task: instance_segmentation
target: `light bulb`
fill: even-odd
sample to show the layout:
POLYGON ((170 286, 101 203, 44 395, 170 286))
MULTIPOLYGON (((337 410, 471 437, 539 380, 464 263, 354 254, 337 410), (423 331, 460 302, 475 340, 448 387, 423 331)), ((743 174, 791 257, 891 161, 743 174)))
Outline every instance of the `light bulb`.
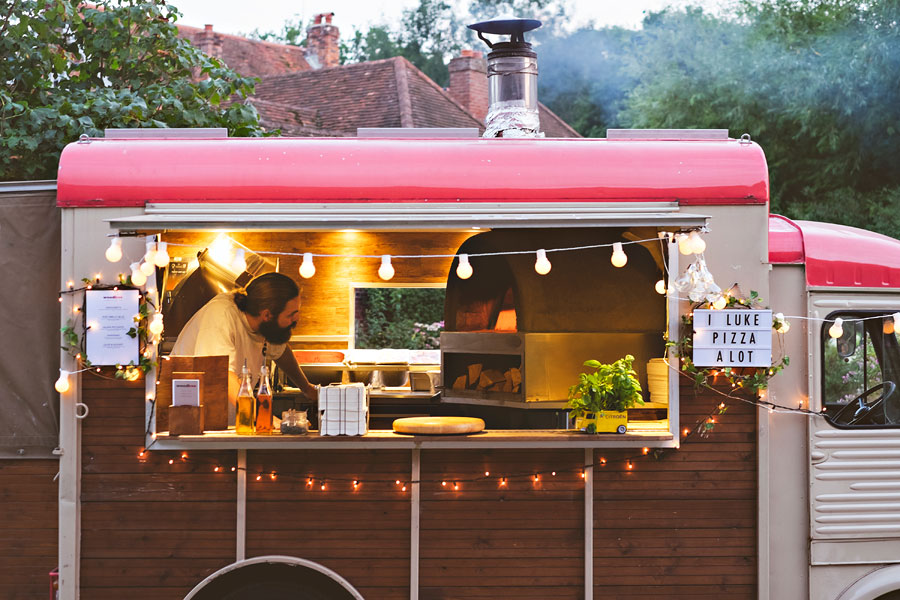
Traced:
POLYGON ((541 275, 545 275, 549 273, 552 267, 551 263, 547 258, 545 249, 540 249, 536 251, 536 260, 534 268, 537 273, 541 275))
POLYGON ((108 261, 114 263, 120 261, 123 255, 121 244, 121 238, 117 237, 112 237, 109 248, 106 251, 105 256, 108 261))
POLYGON ((900 312, 895 312, 897 313, 893 313, 892 318, 894 325, 895 330, 896 332, 899 328, 900 330, 900 312))
POLYGON ((132 263, 130 267, 132 271, 131 276, 131 280, 132 284, 139 287, 144 285, 147 281, 147 277, 140 269, 140 265, 137 263, 132 263))
POLYGON ((782 321, 781 327, 778 331, 779 333, 786 334, 790 329, 790 323, 786 321, 782 321))
POLYGON ((678 240, 678 245, 680 254, 685 255, 689 255, 693 253, 693 246, 691 242, 689 237, 685 234, 678 234, 677 238, 678 240))
POLYGON ((246 257, 244 248, 237 248, 234 253, 234 257, 231 263, 231 267, 236 273, 241 274, 245 272, 247 268, 246 257))
POLYGON ((701 235, 696 231, 692 231, 689 237, 690 245, 694 254, 701 254, 705 251, 706 247, 706 243, 703 239, 701 235))
POLYGON ((159 336, 163 332, 164 328, 163 317, 162 313, 155 313, 148 326, 149 331, 154 335, 159 336))
POLYGON ((299 275, 305 279, 308 279, 314 276, 316 271, 315 265, 313 263, 313 258, 312 253, 304 253, 301 265, 299 268, 299 275))
POLYGON ((459 254, 459 263, 456 272, 457 276, 461 279, 467 279, 471 277, 473 273, 473 269, 469 261, 467 254, 459 254))
POLYGON ((155 270, 155 263, 148 261, 146 261, 141 263, 139 268, 141 273, 148 277, 154 274, 155 270))
POLYGON ((144 261, 148 263, 153 264, 157 253, 156 245, 156 241, 146 241, 146 251, 144 257, 144 261))
POLYGON ((829 333, 830 337, 837 339, 843 336, 843 330, 842 326, 843 320, 842 318, 836 318, 833 324, 829 329, 829 333))
POLYGON ((60 375, 56 382, 54 386, 56 391, 61 394, 66 392, 70 389, 69 377, 69 373, 61 368, 60 371, 60 375))
POLYGON ((391 259, 390 255, 383 255, 381 265, 378 270, 378 274, 381 279, 387 281, 393 278, 395 272, 393 267, 391 263, 391 259))
POLYGON ((724 295, 720 295, 712 304, 712 307, 717 310, 724 309, 727 305, 727 300, 724 295))
POLYGON ((656 282, 655 286, 655 290, 658 294, 663 295, 667 294, 666 293, 665 279, 661 279, 656 282))
POLYGON ((170 257, 167 251, 167 243, 163 242, 159 242, 157 245, 157 251, 153 261, 156 267, 164 268, 168 266, 170 259, 170 257))
POLYGON ((212 259, 221 265, 226 265, 230 264, 232 255, 232 243, 230 238, 223 233, 217 236, 208 248, 210 256, 212 259))
POLYGON ((628 260, 627 256, 624 252, 622 245, 619 241, 613 244, 613 252, 611 257, 611 261, 612 265, 618 268, 624 267, 628 260))

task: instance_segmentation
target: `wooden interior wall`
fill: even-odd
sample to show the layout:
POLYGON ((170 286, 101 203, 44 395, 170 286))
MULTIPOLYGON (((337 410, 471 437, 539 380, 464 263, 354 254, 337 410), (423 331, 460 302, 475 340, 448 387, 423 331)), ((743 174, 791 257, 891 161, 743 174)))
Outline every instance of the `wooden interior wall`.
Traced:
MULTIPOLYGON (((452 255, 466 239, 477 231, 461 232, 239 232, 228 234, 236 241, 251 249, 298 253, 306 252, 328 254, 380 255, 384 254, 429 255, 452 255)), ((295 333, 301 335, 349 335, 350 312, 350 283, 384 283, 377 274, 381 258, 358 259, 344 258, 315 258, 316 274, 310 279, 302 279, 297 273, 302 259, 298 256, 280 256, 280 271, 294 278, 300 284, 302 309, 301 320, 295 333)), ((430 259, 392 259, 395 275, 390 284, 415 283, 446 283, 452 258, 430 259)), ((201 249, 213 241, 218 234, 210 232, 167 233, 163 238, 170 242, 198 245, 190 248, 172 246, 169 250, 171 256, 183 256, 188 261, 201 249)), ((341 343, 329 343, 324 346, 341 348, 341 343)))
POLYGON ((59 467, 58 459, 23 459, 19 460, 0 460, 0 520, 3 524, 0 540, 0 598, 7 600, 28 600, 47 597, 49 585, 49 572, 57 566, 58 512, 58 486, 54 479, 59 467))
MULTIPOLYGON (((223 465, 235 465, 236 452, 203 452, 202 462, 181 461, 178 453, 147 452, 142 460, 138 456, 144 442, 144 379, 133 382, 102 378, 89 372, 82 374, 82 399, 90 408, 90 415, 82 421, 82 492, 81 597, 96 600, 157 600, 181 598, 207 575, 233 562, 235 557, 236 487, 234 473, 213 473, 209 461, 221 461, 223 465), (170 458, 177 459, 174 465, 167 464, 170 458)), ((113 370, 104 370, 103 377, 112 377, 113 370)))

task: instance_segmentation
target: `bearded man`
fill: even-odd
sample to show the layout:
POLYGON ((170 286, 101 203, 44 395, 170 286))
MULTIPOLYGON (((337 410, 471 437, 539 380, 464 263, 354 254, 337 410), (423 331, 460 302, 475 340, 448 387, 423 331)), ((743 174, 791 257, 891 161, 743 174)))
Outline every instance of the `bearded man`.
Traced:
POLYGON ((316 387, 311 385, 300 368, 288 344, 292 331, 298 323, 300 311, 299 287, 291 278, 279 273, 266 273, 252 280, 244 289, 217 295, 201 308, 185 325, 178 337, 172 351, 172 355, 202 356, 229 355, 229 412, 233 414, 240 382, 240 376, 245 360, 254 385, 259 381, 261 367, 271 359, 309 399, 317 399, 316 387))

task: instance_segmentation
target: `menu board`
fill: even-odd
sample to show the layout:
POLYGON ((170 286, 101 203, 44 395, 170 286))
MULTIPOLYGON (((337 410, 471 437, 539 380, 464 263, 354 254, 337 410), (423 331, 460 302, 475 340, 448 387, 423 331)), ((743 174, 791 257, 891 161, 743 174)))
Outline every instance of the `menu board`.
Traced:
POLYGON ((725 309, 721 310, 694 309, 693 359, 694 365, 702 367, 771 367, 772 333, 772 310, 725 309))
POLYGON ((87 357, 93 365, 126 365, 139 363, 139 339, 128 336, 128 331, 136 326, 134 319, 139 313, 139 304, 140 296, 138 290, 110 290, 86 290, 84 315, 86 328, 85 336, 87 357))

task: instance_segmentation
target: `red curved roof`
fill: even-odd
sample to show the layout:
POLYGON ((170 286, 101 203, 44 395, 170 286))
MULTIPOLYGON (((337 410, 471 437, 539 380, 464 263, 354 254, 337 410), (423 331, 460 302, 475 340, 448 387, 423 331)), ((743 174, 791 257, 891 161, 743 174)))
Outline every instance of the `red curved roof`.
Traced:
POLYGON ((677 201, 682 204, 765 204, 768 200, 768 173, 764 155, 759 145, 731 140, 671 141, 572 139, 422 139, 300 138, 222 139, 101 139, 67 145, 61 156, 58 177, 58 205, 63 206, 142 206, 147 202, 199 203, 204 202, 331 202, 626 201, 677 201))
POLYGON ((865 230, 841 225, 800 220, 794 221, 778 215, 769 215, 769 259, 771 263, 784 264, 805 264, 807 284, 811 286, 884 288, 900 288, 900 240, 865 230))

